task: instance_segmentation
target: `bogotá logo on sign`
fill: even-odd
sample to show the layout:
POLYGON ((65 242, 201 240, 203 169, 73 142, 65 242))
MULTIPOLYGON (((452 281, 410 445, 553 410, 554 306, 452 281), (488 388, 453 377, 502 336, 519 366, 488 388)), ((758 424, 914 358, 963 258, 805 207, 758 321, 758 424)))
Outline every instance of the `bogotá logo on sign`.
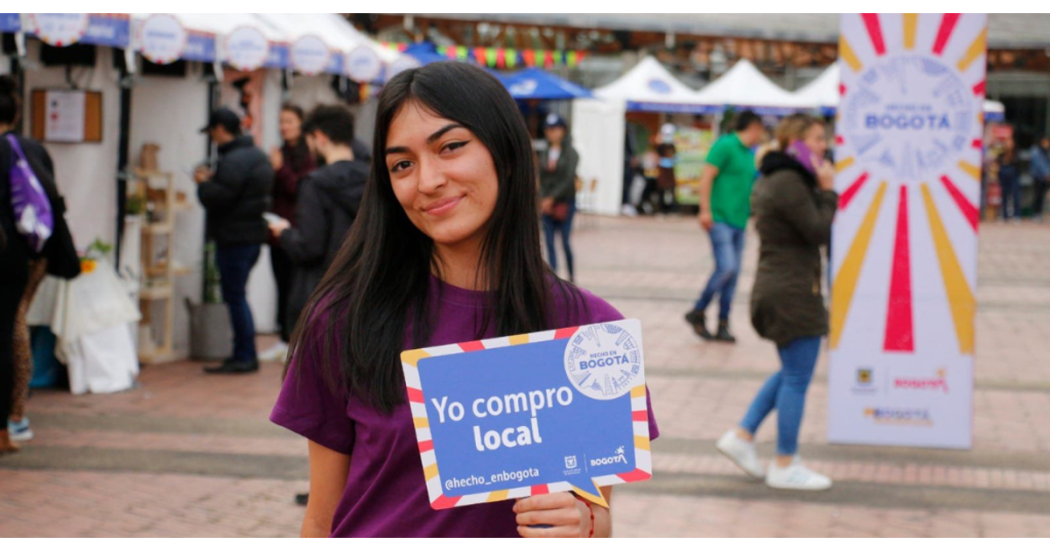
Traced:
POLYGON ((867 366, 856 368, 855 381, 851 389, 854 394, 865 395, 871 395, 878 393, 878 388, 875 383, 875 379, 874 368, 867 366))
POLYGON ((865 408, 864 413, 865 417, 871 418, 875 423, 884 424, 912 425, 931 426, 934 424, 929 410, 924 408, 865 408))
POLYGON ((937 376, 933 378, 919 378, 897 377, 894 378, 893 388, 897 390, 941 391, 945 394, 949 393, 946 370, 942 368, 937 371, 937 376))
POLYGON ((842 132, 848 142, 852 143, 858 158, 882 172, 882 176, 908 181, 914 181, 935 176, 970 146, 972 130, 976 124, 977 102, 957 73, 938 58, 922 55, 890 57, 861 73, 857 85, 860 89, 849 96, 843 109, 842 132))
POLYGON ((609 456, 590 460, 590 467, 596 467, 617 464, 627 464, 627 460, 625 454, 625 447, 620 445, 614 452, 614 454, 609 456))
POLYGON ((640 347, 634 336, 619 326, 611 324, 600 324, 585 327, 578 331, 570 340, 565 352, 565 368, 569 379, 580 392, 590 398, 600 400, 612 400, 627 394, 641 377, 642 369, 640 347))

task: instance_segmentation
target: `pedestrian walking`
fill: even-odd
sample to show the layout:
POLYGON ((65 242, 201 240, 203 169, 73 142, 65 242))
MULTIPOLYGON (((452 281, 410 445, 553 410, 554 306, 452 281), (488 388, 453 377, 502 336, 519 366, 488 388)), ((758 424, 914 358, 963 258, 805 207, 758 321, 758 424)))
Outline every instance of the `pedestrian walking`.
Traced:
MULTIPOLYGON (((282 145, 271 150, 270 159, 275 175, 272 193, 272 212, 290 223, 293 228, 297 225, 296 208, 300 182, 317 167, 302 132, 304 113, 301 107, 293 104, 284 104, 281 109, 279 123, 282 145)), ((271 348, 259 354, 262 359, 284 361, 293 326, 288 325, 288 304, 292 290, 293 263, 277 237, 269 238, 271 264, 277 288, 277 324, 279 328, 280 341, 271 348)))
POLYGON ((781 363, 781 369, 764 383, 738 427, 729 430, 717 441, 717 449, 753 478, 765 478, 767 485, 778 489, 825 490, 833 484, 829 478, 807 468, 798 456, 798 436, 804 410, 806 395, 820 350, 821 338, 828 333, 828 316, 821 294, 821 247, 828 244, 838 198, 833 190, 834 170, 830 162, 824 160, 827 144, 823 122, 808 115, 792 115, 779 124, 776 135, 782 150, 767 153, 761 166, 761 177, 755 186, 752 201, 760 243, 760 255, 751 301, 752 324, 758 334, 776 344, 781 363), (754 435, 773 408, 777 410, 777 454, 767 472, 759 462, 754 444, 754 435))
MULTIPOLYGON (((302 528, 302 536, 493 537, 609 536, 611 519, 608 509, 589 505, 564 492, 437 511, 430 506, 400 361, 401 350, 620 319, 622 315, 601 299, 558 278, 542 263, 537 212, 536 175, 529 135, 514 100, 497 79, 478 67, 456 62, 440 62, 401 72, 388 82, 379 96, 371 173, 353 229, 312 298, 293 341, 289 371, 270 420, 309 439, 311 492, 302 528)), ((659 432, 649 412, 650 433, 654 438, 659 432)))
POLYGON ((667 214, 673 211, 676 203, 675 195, 677 184, 675 169, 677 162, 677 150, 673 141, 675 130, 674 125, 666 124, 661 128, 660 137, 660 142, 656 147, 658 162, 656 182, 659 210, 659 214, 667 214))
POLYGON ((203 129, 218 146, 218 162, 215 171, 200 166, 195 173, 198 189, 198 198, 207 211, 207 236, 216 242, 216 258, 223 298, 228 307, 234 335, 234 355, 221 365, 203 368, 207 374, 255 373, 258 369, 254 321, 247 300, 247 284, 250 273, 259 257, 262 244, 266 242, 270 231, 262 214, 270 208, 274 171, 266 154, 255 145, 251 136, 242 135, 240 117, 227 108, 219 108, 210 115, 208 125, 203 129))
POLYGON ((1030 172, 1033 182, 1034 193, 1033 216, 1037 221, 1042 221, 1045 202, 1048 189, 1050 185, 1050 136, 1044 136, 1038 144, 1032 146, 1031 151, 1030 172))
POLYGON ((570 282, 574 280, 574 261, 571 243, 572 224, 576 208, 576 170, 579 160, 578 154, 572 146, 571 140, 565 120, 557 114, 550 113, 545 120, 545 136, 548 142, 548 147, 540 156, 540 186, 543 227, 551 270, 557 273, 557 255, 555 247, 555 234, 560 234, 570 282))
POLYGON ((1021 196, 1020 169, 1016 152, 1015 143, 1012 138, 1006 138, 1003 145, 1003 149, 997 158, 998 170, 998 177, 1002 195, 1001 204, 1003 220, 1019 222, 1021 217, 1021 196))
POLYGON ((699 225, 709 234, 715 263, 715 269, 692 310, 685 315, 685 319, 692 327, 695 333, 703 339, 734 343, 737 339, 729 332, 729 316, 742 261, 747 223, 751 211, 750 202, 752 185, 756 175, 755 160, 752 149, 762 139, 763 127, 761 118, 751 111, 743 111, 736 119, 734 132, 718 139, 709 152, 701 176, 699 191, 699 225), (719 317, 717 332, 712 336, 706 325, 706 309, 717 294, 719 298, 719 317))
POLYGON ((80 262, 64 217, 66 207, 54 181, 54 168, 52 160, 46 150, 34 140, 16 135, 14 129, 19 117, 21 102, 16 92, 16 83, 9 77, 0 75, 0 454, 17 451, 17 442, 26 442, 34 437, 24 410, 32 371, 32 360, 26 315, 37 288, 47 273, 67 279, 79 276, 80 262))
POLYGON ((300 183, 297 211, 298 226, 293 227, 287 219, 270 223, 270 229, 293 264, 294 273, 286 319, 281 322, 291 328, 295 327, 309 297, 320 282, 342 244, 358 212, 368 177, 369 165, 355 159, 352 147, 354 122, 352 114, 344 107, 334 106, 319 106, 311 112, 305 126, 305 131, 312 150, 324 164, 300 183))

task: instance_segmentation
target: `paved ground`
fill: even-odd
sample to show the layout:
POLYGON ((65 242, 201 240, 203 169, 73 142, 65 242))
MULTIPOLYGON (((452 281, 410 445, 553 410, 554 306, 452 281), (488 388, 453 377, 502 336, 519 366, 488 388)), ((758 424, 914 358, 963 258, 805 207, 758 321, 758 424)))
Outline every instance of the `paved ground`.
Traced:
MULTIPOLYGON (((758 339, 747 322, 745 308, 737 308, 732 321, 741 342, 735 346, 700 343, 680 319, 710 270, 709 246, 690 219, 583 219, 576 235, 580 283, 611 301, 627 315, 643 319, 646 328, 648 380, 664 436, 653 444, 656 476, 651 481, 618 489, 614 502, 615 532, 628 536, 1050 536, 1050 328, 1050 225, 982 226, 981 237, 974 450, 966 452, 828 445, 825 438, 826 395, 824 358, 819 365, 801 436, 803 454, 812 465, 835 478, 833 490, 816 495, 778 492, 744 478, 714 451, 713 441, 739 418, 754 392, 778 364, 773 346, 758 339)), ((305 442, 267 423, 266 417, 276 395, 280 368, 267 364, 258 375, 234 378, 206 378, 195 363, 146 367, 138 390, 114 395, 76 397, 57 392, 39 393, 29 405, 38 438, 19 455, 0 458, 0 536, 295 536, 303 510, 291 503, 293 494, 306 488, 305 442)), ((756 257, 752 237, 736 304, 746 304, 756 257)), ((772 430, 760 432, 761 452, 771 454, 772 430)))

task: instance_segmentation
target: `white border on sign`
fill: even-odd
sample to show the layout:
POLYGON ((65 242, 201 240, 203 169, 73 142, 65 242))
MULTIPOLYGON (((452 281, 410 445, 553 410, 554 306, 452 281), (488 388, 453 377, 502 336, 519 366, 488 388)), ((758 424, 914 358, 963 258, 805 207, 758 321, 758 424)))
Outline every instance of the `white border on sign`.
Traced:
POLYGON ((292 68, 304 75, 314 75, 319 74, 327 68, 331 60, 332 54, 331 50, 321 37, 312 34, 299 37, 289 48, 289 57, 292 68), (307 64, 300 64, 297 60, 296 54, 300 47, 300 44, 305 44, 305 47, 310 48, 318 46, 325 52, 323 62, 319 63, 314 67, 307 64), (309 45, 308 42, 315 42, 309 45))
POLYGON ((138 42, 140 46, 140 52, 142 56, 154 64, 169 64, 179 59, 185 50, 188 39, 188 32, 182 25, 177 17, 171 14, 152 14, 142 22, 138 29, 138 42), (145 38, 145 34, 151 23, 156 24, 162 21, 169 21, 174 25, 181 37, 178 47, 172 51, 168 52, 161 52, 161 56, 149 51, 145 38))
POLYGON ((73 14, 67 13, 34 13, 28 14, 29 22, 28 26, 37 37, 48 45, 59 47, 69 46, 78 42, 85 34, 90 23, 90 16, 86 13, 73 14), (50 36, 44 33, 42 29, 42 20, 45 22, 50 19, 54 20, 57 17, 73 19, 69 16, 79 16, 76 21, 77 27, 70 27, 71 33, 67 36, 50 36))
POLYGON ((269 56, 270 44, 263 33, 254 27, 248 26, 240 26, 225 36, 223 40, 223 61, 227 63, 232 67, 238 70, 245 71, 251 71, 262 67, 265 63, 269 56), (231 42, 234 38, 242 39, 248 36, 255 36, 262 40, 265 47, 262 53, 258 58, 257 62, 253 59, 242 60, 233 58, 230 46, 231 42), (243 63, 240 61, 247 61, 243 63))

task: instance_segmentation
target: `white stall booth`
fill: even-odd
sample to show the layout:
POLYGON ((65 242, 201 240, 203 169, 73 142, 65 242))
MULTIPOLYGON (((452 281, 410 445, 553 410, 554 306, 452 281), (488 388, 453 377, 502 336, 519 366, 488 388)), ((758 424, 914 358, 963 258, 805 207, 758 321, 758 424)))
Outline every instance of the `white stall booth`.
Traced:
POLYGON ((594 195, 586 200, 595 213, 613 215, 620 214, 622 202, 626 123, 625 118, 627 112, 636 111, 674 114, 679 113, 698 114, 711 113, 712 109, 698 102, 696 93, 673 76, 654 58, 648 56, 617 80, 592 92, 598 99, 573 100, 573 143, 580 156, 578 174, 584 182, 595 182, 594 195))

